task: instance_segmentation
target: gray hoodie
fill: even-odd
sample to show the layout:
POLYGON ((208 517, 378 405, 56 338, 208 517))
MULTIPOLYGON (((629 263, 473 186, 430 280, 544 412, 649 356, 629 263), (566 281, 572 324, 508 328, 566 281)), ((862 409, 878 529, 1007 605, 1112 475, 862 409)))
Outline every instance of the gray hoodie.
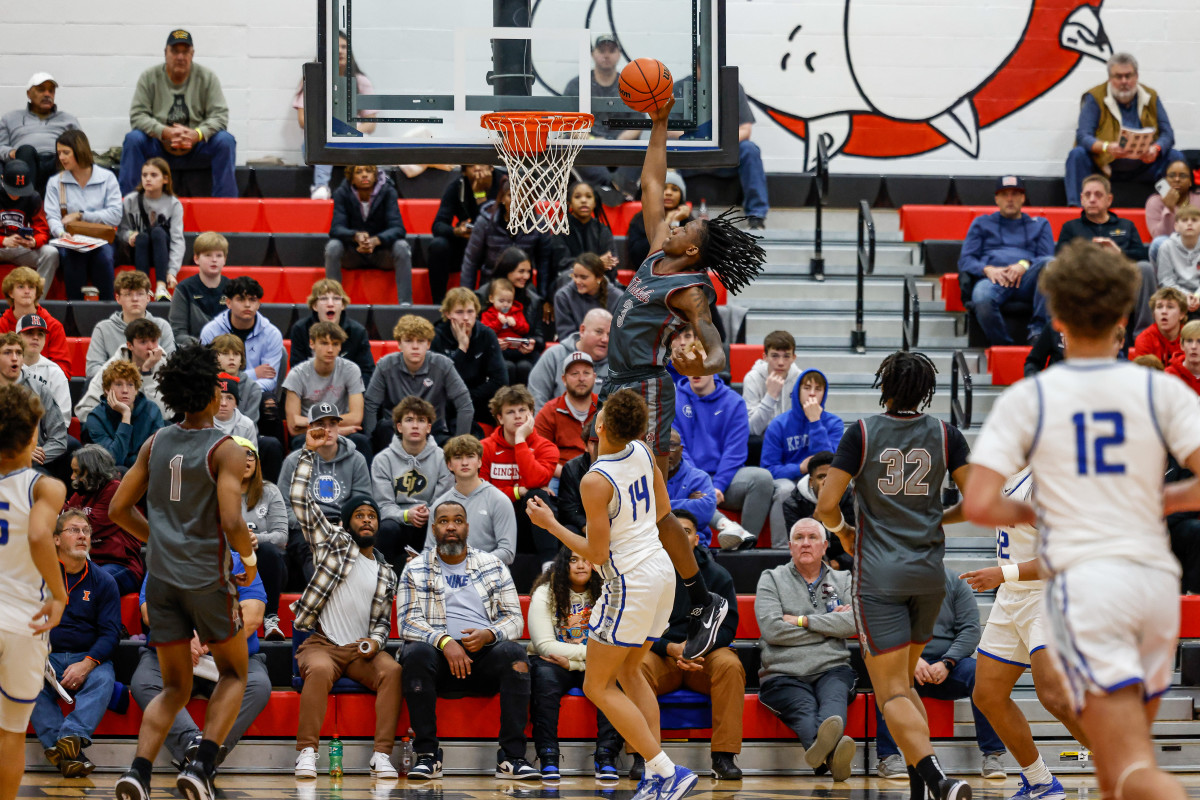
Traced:
POLYGON ((1195 293, 1200 289, 1200 243, 1190 250, 1185 247, 1179 233, 1174 233, 1158 248, 1156 256, 1156 269, 1159 287, 1175 287, 1188 294, 1195 293))
POLYGON ((235 407, 233 416, 227 421, 222 421, 214 417, 213 422, 214 427, 231 436, 239 436, 255 443, 258 437, 257 425, 252 420, 235 407))
POLYGON ((33 375, 26 366, 22 366, 20 375, 14 383, 24 386, 38 396, 43 406, 43 414, 39 422, 38 446, 42 448, 44 455, 44 464, 48 464, 64 454, 68 444, 68 424, 63 418, 53 395, 48 386, 33 375))
POLYGON ((793 363, 790 368, 779 398, 772 398, 766 391, 766 379, 770 369, 765 359, 758 359, 744 378, 742 394, 745 401, 749 418, 750 434, 762 436, 775 417, 792 409, 792 400, 793 388, 802 371, 793 363))
MULTIPOLYGON (((351 440, 343 436, 338 436, 338 451, 330 461, 325 461, 318 453, 314 454, 312 475, 309 485, 310 496, 328 517, 340 520, 341 504, 354 495, 361 494, 372 495, 371 479, 365 459, 351 440)), ((302 452, 302 448, 291 452, 284 461, 280 473, 278 485, 290 493, 292 478, 302 452)), ((299 523, 289 504, 288 513, 289 526, 298 527, 299 523)))
MULTIPOLYGON (((548 348, 537 361, 529 377, 528 388, 534 397, 537 409, 541 408, 544 404, 565 392, 565 386, 562 381, 562 365, 569 354, 576 351, 580 335, 577 331, 561 341, 559 346, 548 348)), ((607 357, 595 362, 596 382, 593 391, 599 396, 604 381, 609 373, 607 357)))
MULTIPOLYGON (((74 412, 82 426, 90 413, 103 400, 102 377, 104 369, 113 361, 120 360, 132 361, 132 354, 127 345, 122 344, 115 354, 102 364, 90 380, 85 394, 75 406, 74 412)), ((157 383, 157 373, 165 361, 165 357, 158 362, 150 373, 142 373, 141 393, 158 406, 165 420, 170 420, 174 414, 166 407, 160 396, 157 383)))
POLYGON ((436 546, 432 530, 433 517, 432 512, 441 502, 452 501, 462 504, 467 511, 468 529, 468 545, 475 549, 490 553, 507 565, 511 565, 515 556, 517 537, 515 513, 513 503, 502 491, 486 481, 481 481, 480 485, 468 496, 462 494, 453 486, 429 505, 431 512, 424 548, 430 549, 436 546))
POLYGON ((375 455, 371 465, 372 495, 379 505, 380 518, 401 521, 403 512, 418 505, 427 504, 453 487, 454 479, 446 465, 442 449, 429 438, 424 448, 416 457, 409 454, 404 448, 401 440, 397 435, 386 449, 375 455))
POLYGON ((415 374, 409 371, 402 353, 391 353, 379 360, 364 394, 364 427, 369 433, 381 417, 390 419, 393 407, 408 395, 419 397, 433 404, 437 415, 434 425, 434 434, 447 433, 458 435, 470 433, 474 412, 474 407, 468 390, 450 358, 436 353, 428 352, 424 363, 415 374), (453 405, 456 415, 453 431, 448 429, 447 402, 453 405))
POLYGON ((288 509, 276 484, 264 481, 262 497, 254 508, 248 509, 243 494, 242 505, 242 515, 250 530, 254 532, 260 541, 269 543, 282 550, 286 547, 288 536, 288 509))
MULTIPOLYGON (((98 323, 92 332, 86 359, 85 376, 90 379, 99 372, 106 362, 126 344, 125 332, 127 325, 123 318, 123 312, 119 309, 108 318, 98 323)), ((174 335, 167 320, 154 317, 148 310, 144 317, 155 323, 160 330, 159 346, 163 349, 165 355, 169 355, 175 351, 174 335)))
POLYGON ((755 613, 760 630, 761 666, 759 672, 760 682, 775 676, 814 678, 837 666, 848 665, 851 659, 844 639, 856 635, 852 611, 826 612, 824 587, 830 587, 836 594, 839 606, 850 602, 850 572, 835 571, 824 565, 815 591, 816 603, 810 595, 807 585, 790 559, 786 563, 763 573, 758 582, 755 601, 755 613), (807 627, 786 624, 781 617, 785 614, 808 617, 807 627))

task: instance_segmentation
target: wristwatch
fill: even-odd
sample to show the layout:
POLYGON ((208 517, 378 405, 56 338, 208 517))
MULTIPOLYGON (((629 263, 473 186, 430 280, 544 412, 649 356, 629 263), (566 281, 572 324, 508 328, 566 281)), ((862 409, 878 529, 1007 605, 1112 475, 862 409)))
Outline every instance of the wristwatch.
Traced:
POLYGON ((955 665, 955 660, 948 658, 944 658, 940 660, 946 667, 948 671, 952 671, 955 665))

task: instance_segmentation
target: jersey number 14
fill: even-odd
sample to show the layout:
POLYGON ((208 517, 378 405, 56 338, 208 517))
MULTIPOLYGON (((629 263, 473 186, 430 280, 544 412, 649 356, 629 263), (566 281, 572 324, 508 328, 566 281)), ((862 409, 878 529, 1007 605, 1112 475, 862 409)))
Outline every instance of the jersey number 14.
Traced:
POLYGON ((632 483, 628 487, 628 491, 631 504, 633 521, 636 521, 638 517, 638 509, 639 501, 644 501, 644 510, 647 514, 650 509, 650 495, 647 478, 644 474, 640 479, 632 483))

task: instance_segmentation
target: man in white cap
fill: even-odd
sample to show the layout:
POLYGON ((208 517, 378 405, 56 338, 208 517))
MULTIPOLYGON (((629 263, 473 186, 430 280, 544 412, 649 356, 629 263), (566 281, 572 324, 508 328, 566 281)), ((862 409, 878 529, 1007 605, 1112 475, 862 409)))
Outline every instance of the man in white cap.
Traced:
POLYGON ((46 182, 58 169, 55 144, 57 137, 66 130, 81 127, 76 116, 58 109, 56 102, 57 81, 48 72, 37 72, 28 79, 26 95, 29 101, 26 107, 11 111, 0 117, 0 162, 18 159, 25 162, 33 174, 35 190, 44 197, 46 182))

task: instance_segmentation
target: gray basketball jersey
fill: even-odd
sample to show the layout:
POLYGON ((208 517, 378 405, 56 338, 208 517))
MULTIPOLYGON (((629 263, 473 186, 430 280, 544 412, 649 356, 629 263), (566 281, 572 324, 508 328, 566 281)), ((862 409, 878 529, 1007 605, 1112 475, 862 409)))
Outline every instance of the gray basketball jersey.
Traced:
POLYGON ((941 593, 945 591, 943 565, 946 540, 941 525, 942 514, 941 489, 947 472, 948 444, 945 423, 927 415, 897 417, 879 413, 860 422, 863 440, 861 468, 856 476, 855 495, 858 524, 858 540, 855 552, 857 592, 870 595, 907 595, 941 593))
POLYGON ((212 590, 229 583, 232 569, 230 551, 221 528, 212 459, 215 448, 229 437, 216 428, 186 429, 177 424, 158 430, 152 438, 148 465, 147 516, 150 532, 147 557, 147 573, 156 579, 180 588, 192 590, 212 590))

